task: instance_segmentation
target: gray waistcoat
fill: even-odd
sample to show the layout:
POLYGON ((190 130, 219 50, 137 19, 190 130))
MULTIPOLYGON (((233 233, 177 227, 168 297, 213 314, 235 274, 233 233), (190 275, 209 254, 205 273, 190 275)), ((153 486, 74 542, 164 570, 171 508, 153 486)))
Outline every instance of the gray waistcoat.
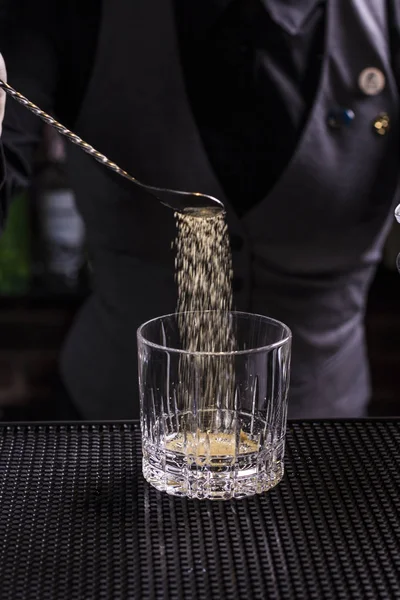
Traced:
MULTIPOLYGON (((244 284, 236 297, 237 308, 274 316, 286 322, 294 330, 292 380, 289 407, 290 416, 362 415, 370 392, 362 326, 365 294, 379 256, 398 180, 397 97, 390 62, 383 0, 328 0, 325 58, 317 96, 292 161, 268 197, 239 220, 230 206, 206 156, 186 95, 179 58, 172 6, 168 0, 104 0, 101 31, 93 74, 76 128, 81 136, 137 177, 150 184, 206 192, 221 198, 227 203, 230 231, 244 240, 243 246, 234 253, 234 273, 244 284), (378 67, 386 76, 386 88, 377 96, 367 96, 358 89, 358 76, 365 67, 378 67), (357 117, 350 128, 335 131, 327 126, 327 114, 336 105, 351 108, 357 117), (372 129, 373 120, 380 112, 388 112, 392 121, 391 133, 380 138, 372 129)), ((70 167, 80 209, 85 220, 94 275, 95 294, 83 309, 71 332, 62 356, 62 373, 74 399, 86 418, 129 418, 138 414, 136 327, 145 320, 174 310, 176 299, 171 242, 175 234, 173 213, 70 147, 70 167)), ((275 0, 269 0, 271 9, 293 35, 300 14, 275 0)))

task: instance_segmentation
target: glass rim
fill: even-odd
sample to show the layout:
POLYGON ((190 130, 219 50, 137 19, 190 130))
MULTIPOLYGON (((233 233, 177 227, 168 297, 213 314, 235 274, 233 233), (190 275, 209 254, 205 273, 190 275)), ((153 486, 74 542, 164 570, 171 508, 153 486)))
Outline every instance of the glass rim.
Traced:
MULTIPOLYGON (((217 352, 203 351, 190 351, 157 344, 146 339, 143 334, 143 329, 151 324, 155 322, 185 314, 195 313, 200 313, 203 311, 187 311, 179 313, 172 313, 156 317, 149 320, 142 324, 137 330, 137 340, 142 343, 152 348, 156 349, 184 355, 199 356, 236 356, 266 352, 283 346, 292 340, 292 333, 289 327, 284 323, 274 318, 263 315, 241 311, 228 311, 229 315, 256 317, 266 322, 279 326, 287 333, 283 339, 273 343, 258 347, 244 350, 238 350, 217 352)), ((218 312, 210 310, 202 312, 218 312)))

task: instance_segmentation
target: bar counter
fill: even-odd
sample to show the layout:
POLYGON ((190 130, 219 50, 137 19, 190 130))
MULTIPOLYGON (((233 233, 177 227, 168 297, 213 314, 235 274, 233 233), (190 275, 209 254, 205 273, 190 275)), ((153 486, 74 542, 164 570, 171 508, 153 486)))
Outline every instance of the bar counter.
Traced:
POLYGON ((243 500, 225 502, 191 501, 157 492, 144 481, 141 472, 141 440, 139 423, 23 424, 0 424, 0 599, 64 600, 113 599, 287 599, 392 599, 400 597, 400 420, 289 422, 284 480, 272 492, 243 500))

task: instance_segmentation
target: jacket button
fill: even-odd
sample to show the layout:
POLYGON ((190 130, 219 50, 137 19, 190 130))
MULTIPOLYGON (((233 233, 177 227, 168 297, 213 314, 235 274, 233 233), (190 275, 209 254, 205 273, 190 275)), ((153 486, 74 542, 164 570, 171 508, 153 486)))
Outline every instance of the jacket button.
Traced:
POLYGON ((363 70, 360 74, 358 79, 359 87, 363 93, 369 96, 374 96, 379 94, 385 89, 386 83, 386 78, 384 74, 379 68, 370 67, 363 70))
POLYGON ((243 290, 244 284, 243 278, 239 277, 233 277, 232 282, 232 288, 233 292, 239 292, 243 290))
POLYGON ((230 240, 231 251, 238 252, 242 250, 244 243, 244 241, 242 237, 234 234, 235 235, 231 235, 230 240))
POLYGON ((351 109, 343 108, 337 108, 331 110, 328 114, 327 122, 329 127, 333 129, 339 129, 343 127, 347 127, 351 125, 355 118, 355 114, 351 109))
POLYGON ((390 129, 390 118, 387 113, 382 113, 378 115, 374 121, 373 126, 374 130, 378 135, 383 136, 387 134, 390 129))

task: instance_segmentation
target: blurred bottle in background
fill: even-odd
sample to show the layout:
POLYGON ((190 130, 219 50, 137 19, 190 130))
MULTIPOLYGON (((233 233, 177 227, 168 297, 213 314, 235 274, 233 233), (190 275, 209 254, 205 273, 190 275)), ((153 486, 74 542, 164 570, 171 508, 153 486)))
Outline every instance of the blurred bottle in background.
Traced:
POLYGON ((0 238, 0 296, 24 296, 29 292, 31 281, 31 234, 30 211, 30 195, 28 190, 20 190, 15 195, 11 203, 7 220, 6 227, 0 238))
POLYGON ((85 230, 83 221, 76 208, 74 194, 68 184, 65 167, 66 159, 64 140, 50 126, 44 129, 43 145, 38 158, 34 189, 33 229, 34 227, 35 284, 46 292, 58 294, 83 293, 87 283, 87 277, 85 243, 85 230))

